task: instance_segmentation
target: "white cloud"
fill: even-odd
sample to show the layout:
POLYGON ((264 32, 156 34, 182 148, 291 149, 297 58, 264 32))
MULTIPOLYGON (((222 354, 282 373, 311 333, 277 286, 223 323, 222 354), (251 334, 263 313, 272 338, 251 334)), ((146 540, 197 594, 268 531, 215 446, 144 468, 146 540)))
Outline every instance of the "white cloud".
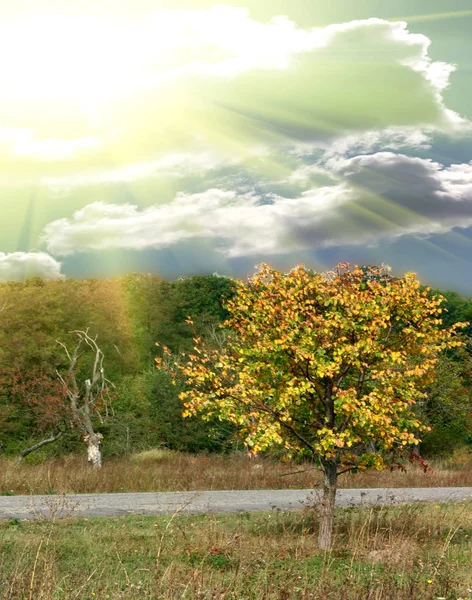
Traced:
MULTIPOLYGON (((263 198, 255 194, 211 189, 199 194, 179 194, 173 202, 141 210, 137 207, 129 204, 116 205, 99 202, 94 203, 75 213, 72 219, 61 219, 50 223, 45 227, 43 238, 50 253, 64 257, 77 252, 122 248, 138 250, 168 247, 185 240, 206 238, 214 240, 217 249, 228 256, 240 256, 256 254, 271 254, 307 248, 306 240, 297 237, 296 232, 310 225, 314 231, 323 229, 325 221, 344 204, 357 198, 355 193, 344 184, 307 191, 298 198, 289 199, 274 195, 263 198)), ((325 235, 318 234, 320 239, 313 238, 311 245, 326 245, 325 235)))
POLYGON ((429 38, 409 32, 405 23, 372 18, 305 30, 287 17, 278 16, 265 23, 254 19, 247 9, 220 5, 207 9, 170 9, 127 18, 91 16, 39 16, 33 12, 28 17, 0 22, 0 54, 10 58, 0 63, 1 98, 0 159, 9 166, 7 178, 19 182, 60 181, 59 185, 132 181, 153 176, 163 155, 198 153, 205 147, 211 154, 247 157, 257 145, 284 144, 288 141, 332 141, 361 132, 396 127, 417 128, 429 126, 458 130, 467 123, 444 105, 442 96, 455 66, 428 57, 429 38))
POLYGON ((128 204, 116 205, 99 202, 89 205, 75 213, 72 219, 61 219, 48 224, 44 230, 44 238, 51 253, 62 256, 85 250, 96 250, 114 248, 126 248, 137 249, 165 247, 186 239, 204 237, 214 237, 218 232, 220 217, 256 205, 258 198, 249 194, 239 196, 234 192, 212 189, 204 193, 191 195, 179 194, 173 202, 141 210, 136 206, 128 204))
POLYGON ((12 60, 1 62, 0 75, 10 88, 10 94, 41 86, 44 95, 59 95, 63 98, 75 93, 107 96, 127 86, 150 86, 163 79, 190 73, 219 76, 234 76, 251 69, 283 69, 288 67, 293 56, 334 46, 341 49, 360 39, 363 44, 362 51, 369 51, 372 45, 377 52, 391 52, 392 47, 397 47, 397 60, 421 73, 439 90, 446 88, 453 66, 442 62, 432 62, 427 55, 429 40, 425 35, 408 33, 406 22, 390 22, 375 18, 308 29, 302 28, 285 16, 276 16, 266 23, 252 18, 247 8, 216 5, 207 9, 167 9, 153 12, 139 18, 130 16, 126 18, 93 16, 41 15, 31 12, 28 18, 4 19, 0 26, 0 50, 2 54, 11 56, 12 60), (18 78, 18 69, 30 76, 18 78))
POLYGON ((427 150, 431 148, 432 140, 432 136, 435 130, 434 128, 399 127, 393 127, 380 130, 372 130, 340 137, 327 144, 323 144, 326 151, 324 155, 324 159, 337 155, 348 156, 352 156, 385 150, 399 150, 406 148, 413 150, 427 150))
POLYGON ((466 227, 472 224, 472 164, 454 165, 448 168, 434 161, 385 152, 326 162, 337 184, 308 190, 295 198, 286 198, 276 194, 259 195, 254 192, 240 193, 215 188, 196 194, 178 194, 173 202, 140 210, 136 205, 93 203, 78 211, 69 219, 61 219, 48 224, 44 231, 44 240, 50 253, 61 256, 86 251, 96 251, 114 248, 142 249, 169 247, 185 240, 206 239, 213 241, 215 249, 230 257, 241 256, 279 254, 300 250, 340 245, 374 244, 381 240, 409 234, 430 234, 447 231, 454 227, 466 227))
POLYGON ((171 9, 150 13, 139 19, 122 19, 93 16, 74 17, 65 15, 45 16, 36 15, 0 24, 0 53, 13 57, 11 61, 4 61, 0 68, 0 76, 7 84, 8 93, 35 91, 41 86, 43 95, 63 98, 79 93, 81 99, 96 100, 108 99, 111 95, 151 85, 189 73, 217 76, 233 76, 252 68, 286 68, 290 55, 326 46, 332 34, 328 30, 316 29, 309 31, 299 28, 286 17, 276 17, 266 24, 251 18, 247 9, 221 5, 206 9, 171 9), (18 68, 29 77, 18 77, 18 68))
POLYGON ((456 165, 452 165, 449 169, 441 171, 439 175, 442 185, 443 190, 438 192, 438 196, 451 197, 456 197, 461 200, 468 201, 472 200, 472 162, 468 164, 456 165))
POLYGON ((4 253, 0 252, 0 282, 13 281, 22 281, 26 278, 32 276, 36 276, 48 279, 55 279, 62 278, 61 269, 61 264, 52 257, 43 252, 22 252, 4 253))

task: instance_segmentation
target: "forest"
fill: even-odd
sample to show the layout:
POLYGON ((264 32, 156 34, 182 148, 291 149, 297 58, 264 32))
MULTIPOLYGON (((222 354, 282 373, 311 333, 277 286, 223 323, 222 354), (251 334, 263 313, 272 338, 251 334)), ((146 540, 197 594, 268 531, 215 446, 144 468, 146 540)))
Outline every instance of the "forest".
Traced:
MULTIPOLYGON (((182 406, 179 397, 184 385, 183 381, 172 382, 172 376, 164 369, 157 369, 155 359, 163 346, 180 356, 188 356, 194 345, 193 338, 197 334, 210 345, 218 343, 219 326, 227 317, 226 303, 235 293, 235 280, 215 275, 186 277, 170 282, 151 274, 131 274, 116 279, 49 280, 33 277, 21 282, 0 283, 0 451, 3 455, 24 457, 30 461, 84 452, 84 438, 87 431, 76 426, 65 388, 71 373, 71 362, 77 352, 73 375, 79 385, 88 381, 99 386, 89 409, 93 431, 100 436, 104 458, 128 455, 152 448, 163 448, 193 453, 228 453, 243 449, 235 425, 218 419, 202 420, 197 416, 182 418, 182 406), (95 382, 93 372, 98 355, 103 369, 95 382)), ((441 356, 426 401, 417 406, 421 419, 432 428, 422 436, 420 451, 424 457, 448 456, 456 449, 472 445, 472 324, 463 329, 464 346, 446 351, 441 356)), ((472 322, 472 300, 450 291, 434 290, 431 294, 441 293, 446 299, 442 327, 448 328, 458 322, 472 322)))

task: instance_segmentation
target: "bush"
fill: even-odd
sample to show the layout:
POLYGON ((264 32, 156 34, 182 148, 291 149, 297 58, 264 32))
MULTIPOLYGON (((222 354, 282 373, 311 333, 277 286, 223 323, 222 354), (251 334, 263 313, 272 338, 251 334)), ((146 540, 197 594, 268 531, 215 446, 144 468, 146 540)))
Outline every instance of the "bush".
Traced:
POLYGON ((175 458, 178 453, 175 451, 164 448, 153 448, 148 450, 147 450, 134 454, 130 457, 131 461, 139 464, 160 463, 167 460, 171 460, 175 458))

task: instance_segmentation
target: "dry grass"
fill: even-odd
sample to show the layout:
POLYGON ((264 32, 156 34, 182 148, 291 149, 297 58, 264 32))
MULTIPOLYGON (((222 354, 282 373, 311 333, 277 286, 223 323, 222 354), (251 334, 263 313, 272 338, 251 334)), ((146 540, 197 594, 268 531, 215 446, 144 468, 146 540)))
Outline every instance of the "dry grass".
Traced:
POLYGON ((472 574, 471 566, 472 502, 452 505, 427 505, 337 510, 335 544, 333 552, 323 553, 316 549, 316 525, 312 513, 305 511, 225 515, 150 517, 134 517, 46 522, 11 521, 0 524, 0 600, 118 599, 189 600, 199 599, 266 600, 452 600, 471 598, 472 574))
MULTIPOLYGON (((70 456, 35 464, 4 458, 0 459, 0 494, 23 494, 166 491, 244 489, 314 488, 320 481, 320 474, 308 465, 300 465, 268 459, 250 459, 243 455, 220 456, 216 455, 200 456, 157 449, 136 454, 126 459, 105 460, 103 469, 98 472, 91 470, 84 457, 70 456)), ((472 458, 468 455, 456 457, 454 461, 432 462, 432 472, 424 473, 416 467, 409 467, 407 473, 396 471, 371 472, 343 475, 340 479, 340 487, 350 488, 369 487, 429 487, 472 486, 472 458)))

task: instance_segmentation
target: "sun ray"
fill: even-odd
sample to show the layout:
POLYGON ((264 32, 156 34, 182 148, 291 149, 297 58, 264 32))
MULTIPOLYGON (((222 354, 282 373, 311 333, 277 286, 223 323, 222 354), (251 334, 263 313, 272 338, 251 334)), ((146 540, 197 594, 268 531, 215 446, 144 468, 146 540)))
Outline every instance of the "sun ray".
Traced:
POLYGON ((467 17, 472 17, 472 9, 468 9, 466 10, 454 11, 450 11, 435 13, 427 13, 420 15, 411 15, 400 17, 392 17, 387 20, 391 21, 405 21, 409 23, 418 22, 438 21, 462 18, 467 17))

